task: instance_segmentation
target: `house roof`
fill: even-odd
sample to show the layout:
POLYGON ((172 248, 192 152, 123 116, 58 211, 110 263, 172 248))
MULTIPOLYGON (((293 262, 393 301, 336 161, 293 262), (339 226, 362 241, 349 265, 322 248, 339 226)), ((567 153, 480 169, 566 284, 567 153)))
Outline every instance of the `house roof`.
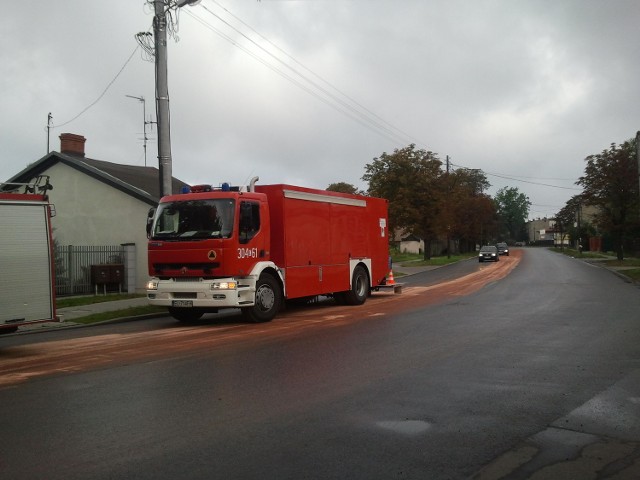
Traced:
MULTIPOLYGON (((73 155, 65 154, 53 151, 26 168, 8 180, 0 189, 5 191, 15 189, 11 183, 27 183, 35 177, 43 173, 57 163, 61 163, 73 168, 151 205, 156 205, 160 198, 159 170, 153 167, 125 165, 73 155)), ((172 190, 177 193, 186 183, 172 176, 172 190)))

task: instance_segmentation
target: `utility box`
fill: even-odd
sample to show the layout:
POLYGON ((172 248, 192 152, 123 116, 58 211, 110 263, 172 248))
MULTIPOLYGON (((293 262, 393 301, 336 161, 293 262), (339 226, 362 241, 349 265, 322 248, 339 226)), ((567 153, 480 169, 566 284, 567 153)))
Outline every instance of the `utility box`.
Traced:
POLYGON ((124 279, 124 264, 104 264, 100 265, 91 265, 91 281, 95 288, 97 295, 98 286, 101 286, 105 295, 108 288, 113 289, 117 286, 119 294, 122 290, 122 286, 124 279))

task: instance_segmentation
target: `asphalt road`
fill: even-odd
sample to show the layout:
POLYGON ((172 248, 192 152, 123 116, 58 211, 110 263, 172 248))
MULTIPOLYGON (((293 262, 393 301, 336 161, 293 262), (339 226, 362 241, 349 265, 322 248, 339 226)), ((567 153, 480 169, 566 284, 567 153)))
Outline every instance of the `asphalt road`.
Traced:
POLYGON ((0 345, 0 363, 22 367, 0 373, 0 477, 14 479, 59 478, 346 479, 571 478, 557 473, 566 461, 582 462, 596 474, 620 473, 640 464, 640 290, 605 270, 548 251, 527 249, 516 267, 516 258, 481 266, 464 261, 462 267, 477 271, 467 281, 441 280, 447 290, 432 289, 428 273, 413 277, 402 297, 369 301, 363 308, 347 310, 322 306, 300 310, 266 325, 245 325, 231 318, 213 319, 199 326, 185 327, 163 318, 153 327, 111 326, 109 330, 83 329, 82 333, 56 332, 45 342, 20 339, 0 345), (490 282, 480 288, 478 275, 490 282))

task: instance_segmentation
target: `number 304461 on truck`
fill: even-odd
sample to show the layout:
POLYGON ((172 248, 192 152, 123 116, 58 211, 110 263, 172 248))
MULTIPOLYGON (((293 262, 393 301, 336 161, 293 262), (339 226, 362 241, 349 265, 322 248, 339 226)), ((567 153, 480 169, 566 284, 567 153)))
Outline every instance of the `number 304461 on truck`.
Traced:
POLYGON ((150 304, 167 307, 172 316, 181 321, 195 321, 205 313, 227 308, 240 308, 246 318, 254 322, 272 321, 286 300, 311 298, 320 295, 333 296, 338 303, 356 305, 364 303, 370 291, 386 286, 386 277, 389 272, 387 200, 287 185, 256 185, 257 177, 246 187, 197 185, 182 193, 163 197, 156 209, 150 211, 148 222, 148 265, 151 278, 146 289, 150 304))

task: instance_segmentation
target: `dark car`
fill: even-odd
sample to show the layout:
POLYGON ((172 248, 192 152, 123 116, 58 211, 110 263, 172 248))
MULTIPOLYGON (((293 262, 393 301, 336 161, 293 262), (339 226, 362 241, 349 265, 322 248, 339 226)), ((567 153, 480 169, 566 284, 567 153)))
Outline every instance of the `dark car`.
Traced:
POLYGON ((496 247, 497 247, 499 255, 504 255, 509 256, 509 249, 507 244, 503 242, 499 243, 497 243, 496 247))
POLYGON ((479 262, 490 261, 495 261, 495 262, 499 261, 499 254, 497 246, 482 246, 479 252, 479 262))

